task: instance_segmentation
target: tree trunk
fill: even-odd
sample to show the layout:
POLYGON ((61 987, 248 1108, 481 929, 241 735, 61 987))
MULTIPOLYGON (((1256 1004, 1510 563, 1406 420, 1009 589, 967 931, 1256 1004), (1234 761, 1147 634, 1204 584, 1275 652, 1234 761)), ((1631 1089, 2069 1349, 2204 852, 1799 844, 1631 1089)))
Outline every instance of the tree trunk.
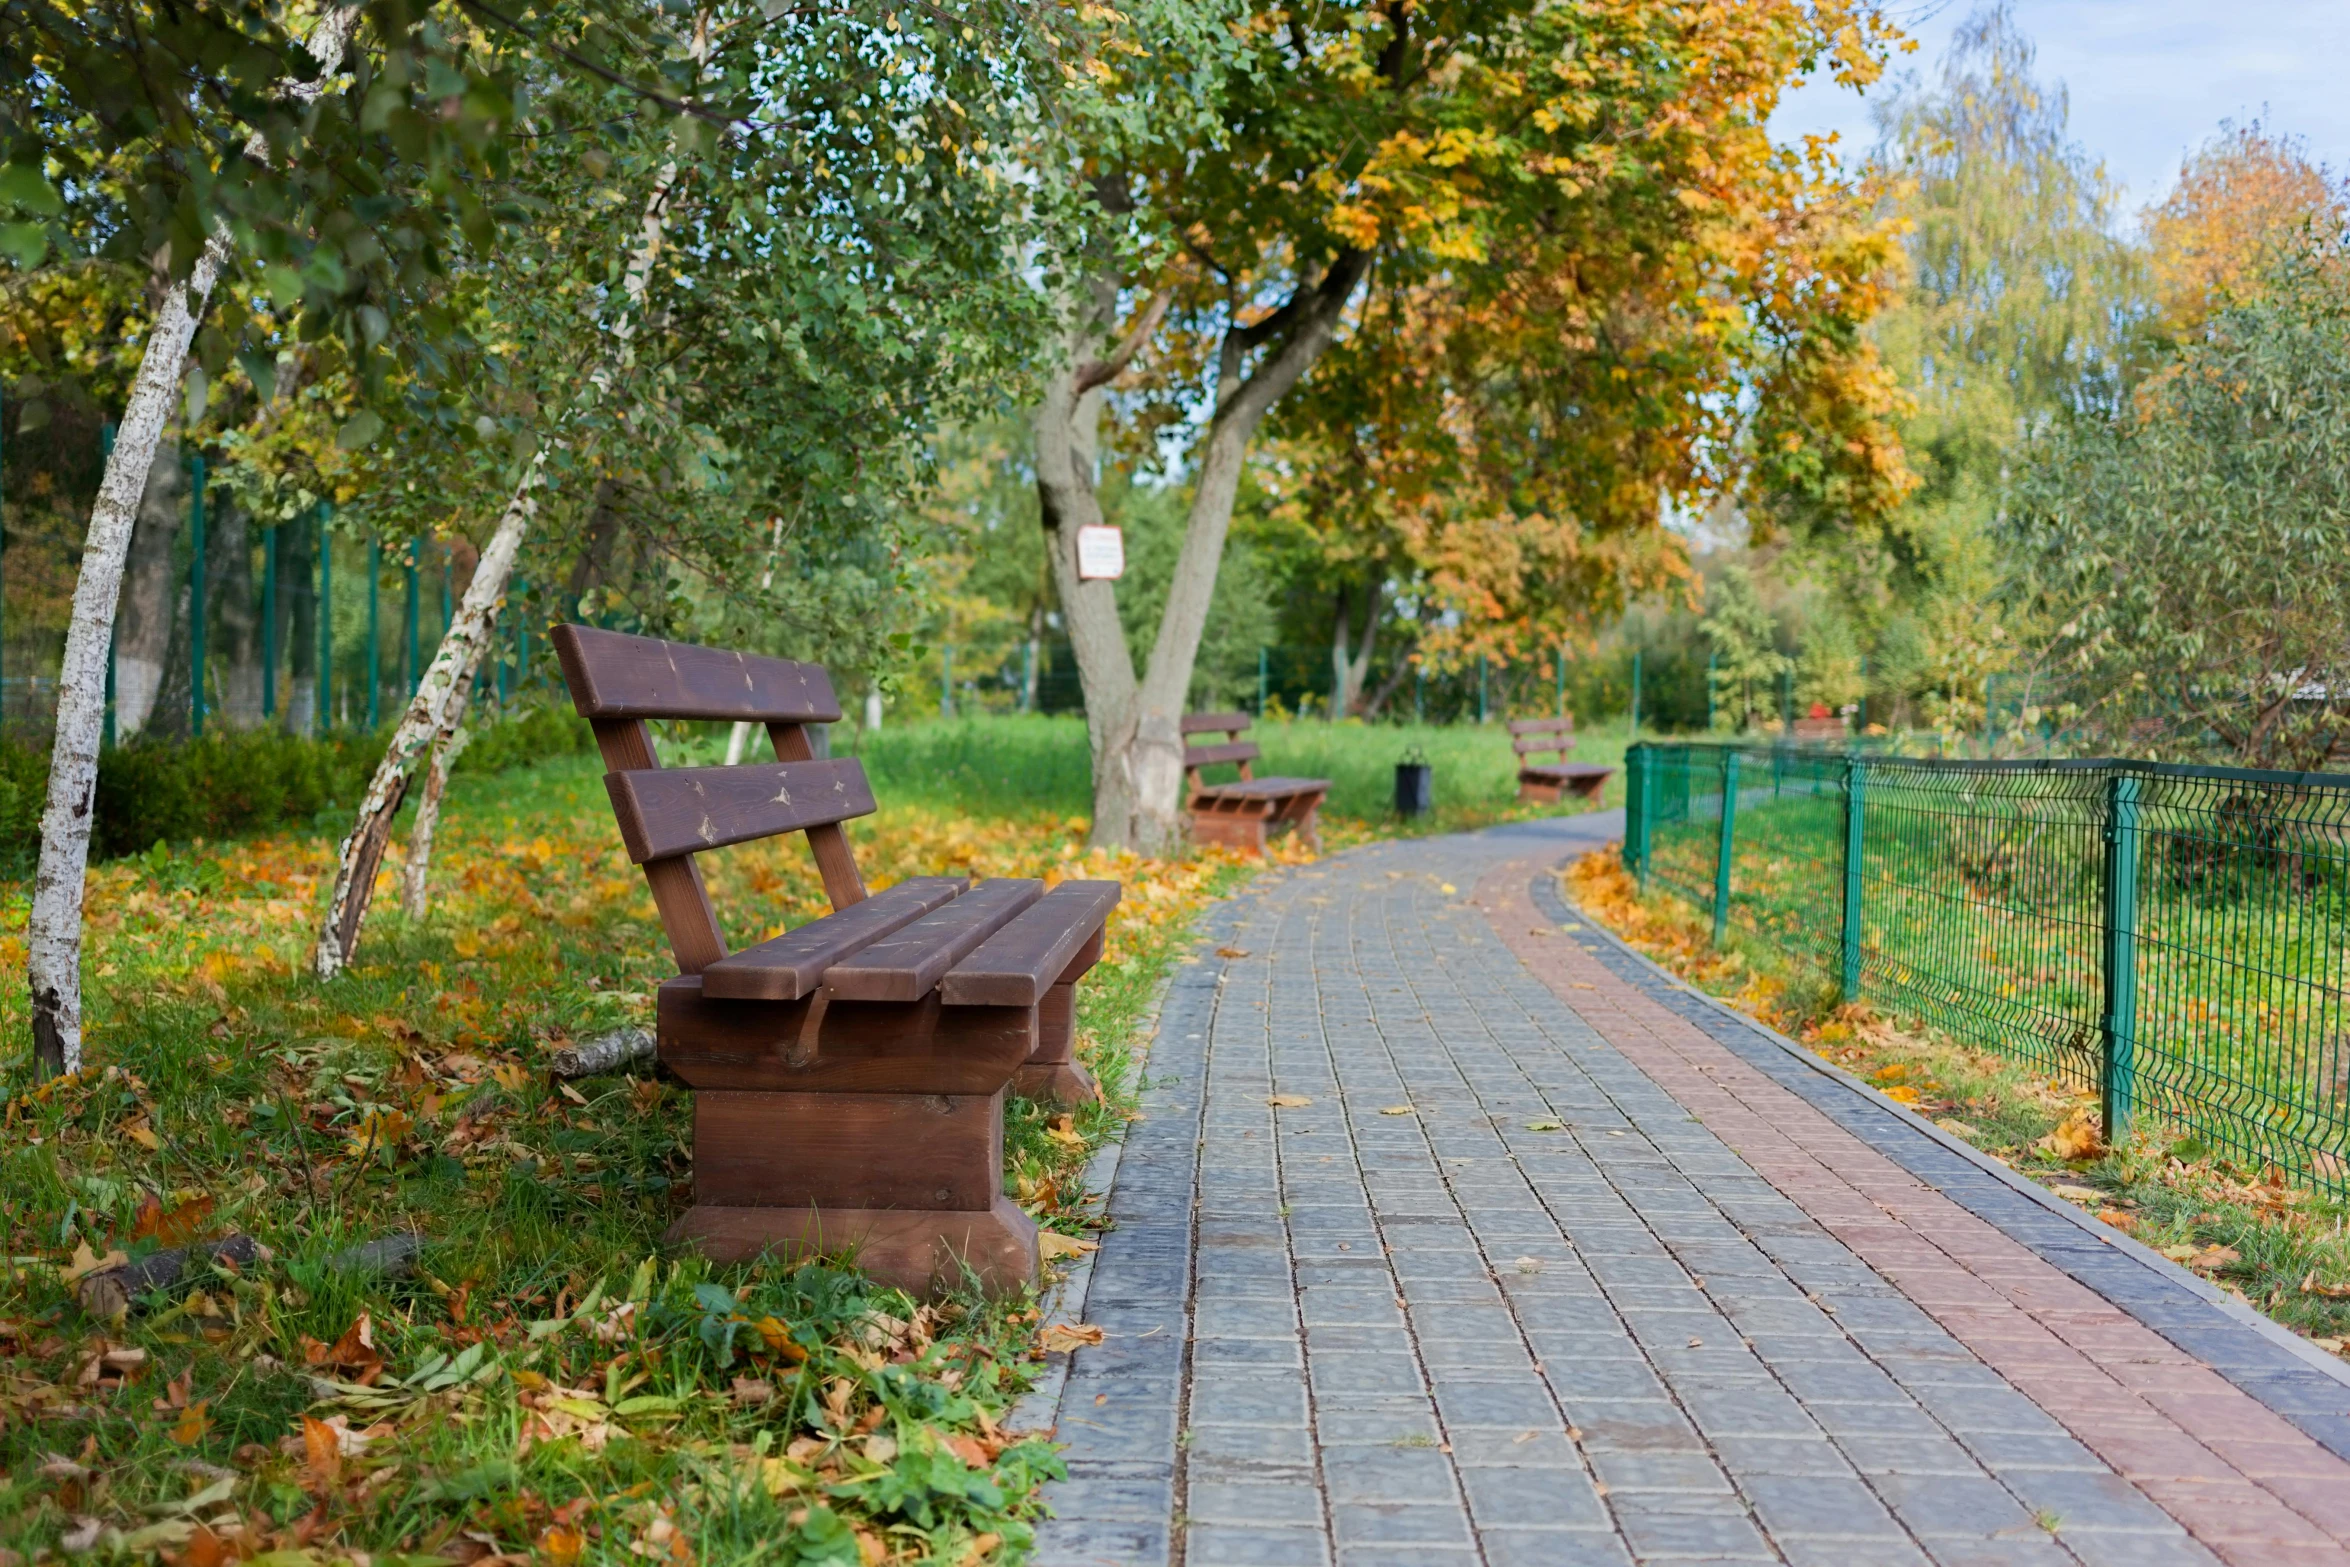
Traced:
POLYGON ((128 741, 146 728, 160 694, 177 618, 179 598, 175 551, 188 489, 177 439, 163 433, 151 457, 139 497, 114 638, 117 741, 128 741))
POLYGON ((1332 656, 1333 672, 1333 698, 1329 721, 1336 722, 1361 710, 1363 688, 1368 675, 1382 609, 1383 588, 1374 583, 1367 598, 1365 624, 1358 647, 1350 650, 1351 632, 1348 617, 1349 589, 1339 588, 1336 599, 1332 656))
POLYGON ((1175 852, 1183 842, 1183 744, 1180 727, 1250 440, 1265 415, 1328 347, 1347 302, 1370 268, 1368 253, 1347 251, 1313 285, 1301 284, 1289 302, 1262 322, 1228 327, 1219 355, 1216 408, 1201 450, 1184 538, 1146 672, 1137 684, 1109 582, 1076 580, 1075 530, 1101 518, 1093 486, 1095 435, 1101 393, 1154 330, 1167 298, 1161 294, 1106 360, 1089 358, 1112 319, 1117 294, 1109 280, 1096 279, 1072 319, 1063 366, 1048 379, 1036 419, 1039 496, 1056 580, 1083 684, 1094 763, 1095 806, 1091 843, 1159 855, 1175 852), (1268 350, 1254 370, 1242 373, 1246 358, 1261 347, 1268 350))
POLYGON ((213 659, 220 720, 225 728, 244 730, 258 727, 263 720, 259 606, 252 565, 252 531, 247 510, 225 485, 214 491, 214 507, 208 521, 207 598, 212 609, 213 639, 208 655, 213 659))
POLYGON ((188 283, 168 287, 156 315, 93 509, 78 575, 60 673, 51 769, 28 932, 28 977, 38 1069, 47 1074, 79 1071, 82 1051, 81 943, 86 871, 105 702, 107 652, 135 521, 172 408, 197 322, 226 254, 226 244, 216 238, 200 257, 188 283))
POLYGON ((1137 686, 1131 657, 1120 622, 1112 580, 1079 580, 1076 559, 1077 529, 1103 522, 1094 482, 1101 387, 1081 391, 1077 385, 1084 351, 1105 326, 1115 298, 1103 290, 1081 314, 1071 330, 1065 365, 1049 376, 1035 421, 1040 505, 1048 555, 1085 696, 1094 788, 1090 843, 1106 847, 1136 846, 1144 836, 1136 816, 1136 788, 1133 774, 1137 686))
POLYGON ((536 513, 538 487, 548 453, 543 447, 527 466, 482 556, 463 600, 392 737, 358 809, 354 827, 339 849, 337 875, 312 963, 320 979, 333 978, 350 962, 395 818, 405 798, 417 763, 462 724, 476 669, 493 641, 497 610, 523 540, 536 513))
POLYGON ((317 672, 318 637, 316 583, 316 526, 308 521, 280 527, 279 582, 281 645, 287 649, 290 679, 282 718, 290 733, 306 735, 315 732, 320 711, 317 672))
POLYGON ((428 911, 428 878, 439 812, 451 771, 473 732, 461 723, 435 744, 427 770, 426 783, 412 825, 409 849, 404 869, 403 910, 410 919, 422 919, 428 911))

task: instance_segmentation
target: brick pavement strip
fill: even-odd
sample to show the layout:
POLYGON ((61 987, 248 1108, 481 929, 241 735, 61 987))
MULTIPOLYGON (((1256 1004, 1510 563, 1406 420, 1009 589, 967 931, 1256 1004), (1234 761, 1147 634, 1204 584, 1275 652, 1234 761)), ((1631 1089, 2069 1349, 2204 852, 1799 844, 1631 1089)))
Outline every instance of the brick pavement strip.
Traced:
MULTIPOLYGON (((1099 1563, 1267 1564, 1744 1562, 1911 1564, 2350 1563, 2350 1468, 2303 1428, 2350 1412, 2309 1383, 2270 1378, 2297 1425, 2178 1344, 2235 1342, 2166 1296, 2160 1333, 1854 1134, 1821 1096, 1869 1097, 1827 1077, 1790 1088, 1734 1027, 1600 939, 1568 940, 1547 869, 1607 828, 1604 818, 1566 818, 1468 837, 1377 845, 1274 878, 1211 913, 1203 946, 1247 952, 1183 967, 1163 1003, 1143 1107, 1121 1157, 1084 1310, 1109 1336, 1070 1365, 1056 1417, 1072 1479, 1052 1487, 1036 1560, 1051 1567, 1099 1563)), ((2052 1224, 2033 1236, 2044 1251, 2083 1242, 2052 1224)))

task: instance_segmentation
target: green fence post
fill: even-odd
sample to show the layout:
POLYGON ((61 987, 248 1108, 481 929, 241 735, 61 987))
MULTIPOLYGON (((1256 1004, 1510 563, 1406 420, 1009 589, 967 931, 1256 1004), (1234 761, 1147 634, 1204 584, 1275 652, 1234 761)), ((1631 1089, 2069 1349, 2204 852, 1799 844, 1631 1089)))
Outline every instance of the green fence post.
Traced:
POLYGON ((206 561, 205 510, 206 466, 201 454, 190 459, 191 486, 190 647, 191 681, 191 729, 196 738, 203 735, 205 710, 206 634, 206 561))
POLYGON ((263 717, 274 720, 276 705, 277 645, 277 551, 278 529, 275 524, 263 530, 264 555, 262 605, 263 717))
POLYGON ((316 515, 319 592, 317 611, 318 658, 315 679, 315 704, 318 733, 323 736, 331 731, 333 720, 331 708, 333 635, 332 628, 332 535, 328 526, 332 514, 331 503, 323 501, 318 504, 316 515))
MULTIPOLYGON (((1652 747, 1642 746, 1643 772, 1640 783, 1638 865, 1637 886, 1644 896, 1648 890, 1651 874, 1658 785, 1662 754, 1652 747)), ((1677 765, 1686 765, 1686 755, 1677 753, 1677 765)))
POLYGON ((1626 785, 1626 826, 1622 856, 1625 870, 1639 880, 1644 880, 1646 818, 1644 809, 1645 789, 1649 758, 1644 747, 1633 745, 1627 749, 1625 761, 1626 785))
POLYGON ((421 683, 421 662, 419 616, 420 575, 422 539, 411 539, 405 573, 404 631, 405 635, 405 666, 408 697, 413 699, 421 683))
POLYGON ((1718 651, 1709 651, 1706 678, 1706 728, 1709 734, 1714 729, 1716 721, 1716 670, 1718 651))
POLYGON ((1845 765, 1844 848, 1841 936, 1841 995, 1846 1004, 1859 1002, 1861 995, 1862 951, 1862 912, 1865 821, 1865 764, 1859 757, 1847 756, 1845 765))
POLYGON ((1718 947, 1724 938, 1732 880, 1732 868, 1740 759, 1738 751, 1725 748, 1722 765, 1722 796, 1712 926, 1712 940, 1718 947))
POLYGON ((2104 943, 2103 966, 2104 998, 2101 1021, 2101 1106, 2106 1142, 2116 1148, 2128 1139, 2134 1103, 2134 1035, 2135 1031, 2138 826, 2141 780, 2135 773, 2122 772, 2107 779, 2107 818, 2104 839, 2103 904, 2104 943))
POLYGON ((366 661, 367 695, 365 706, 366 728, 373 733, 380 721, 380 657, 379 614, 381 558, 379 537, 373 536, 369 539, 366 661))

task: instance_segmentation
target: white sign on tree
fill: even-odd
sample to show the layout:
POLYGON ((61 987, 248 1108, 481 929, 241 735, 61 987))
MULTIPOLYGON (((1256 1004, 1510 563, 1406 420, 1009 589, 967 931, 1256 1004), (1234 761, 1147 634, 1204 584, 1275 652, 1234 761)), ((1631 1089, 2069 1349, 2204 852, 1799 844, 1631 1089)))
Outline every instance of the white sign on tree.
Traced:
POLYGON ((1122 531, 1116 526, 1086 525, 1077 530, 1077 573, 1080 580, 1115 579, 1122 577, 1125 566, 1122 531))

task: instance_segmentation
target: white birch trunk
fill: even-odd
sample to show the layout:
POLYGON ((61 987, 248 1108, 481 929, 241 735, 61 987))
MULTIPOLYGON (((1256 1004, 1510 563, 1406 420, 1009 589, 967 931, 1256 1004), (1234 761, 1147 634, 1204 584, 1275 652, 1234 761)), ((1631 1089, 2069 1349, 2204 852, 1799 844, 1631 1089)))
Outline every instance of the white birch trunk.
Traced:
POLYGON ((348 966, 396 816, 419 761, 462 723, 474 669, 493 640, 497 610, 521 546, 536 513, 538 487, 548 453, 543 447, 528 465, 484 551, 455 616, 397 727, 358 810, 354 827, 339 849, 337 873, 312 965, 320 979, 332 978, 348 966))
MULTIPOLYGON (((429 910, 428 889, 429 870, 440 808, 454 764, 471 737, 472 730, 461 724, 434 745, 427 769, 425 787, 414 818, 404 870, 403 911, 410 919, 421 920, 429 910)), ((460 700, 457 706, 469 706, 469 701, 460 700)))
MULTIPOLYGON (((87 534, 60 673, 49 791, 42 819, 42 842, 28 927, 28 974, 37 1065, 47 1073, 79 1071, 82 1058, 81 957, 88 853, 104 715, 106 662, 134 520, 165 425, 176 402, 190 343, 228 251, 226 234, 215 232, 186 281, 165 290, 100 486, 87 534)), ((358 11, 355 7, 327 10, 308 39, 308 50, 329 71, 340 65, 358 11)), ((306 103, 323 91, 327 77, 312 83, 284 81, 281 93, 306 103)))
POLYGON ((132 529, 155 451, 178 396, 183 367, 196 327, 227 250, 217 237, 205 250, 187 283, 168 288, 157 313, 100 487, 87 533, 60 672, 51 771, 28 932, 28 975, 37 1061, 44 1074, 77 1072, 82 1060, 81 949, 86 874, 104 711, 107 656, 132 529))

